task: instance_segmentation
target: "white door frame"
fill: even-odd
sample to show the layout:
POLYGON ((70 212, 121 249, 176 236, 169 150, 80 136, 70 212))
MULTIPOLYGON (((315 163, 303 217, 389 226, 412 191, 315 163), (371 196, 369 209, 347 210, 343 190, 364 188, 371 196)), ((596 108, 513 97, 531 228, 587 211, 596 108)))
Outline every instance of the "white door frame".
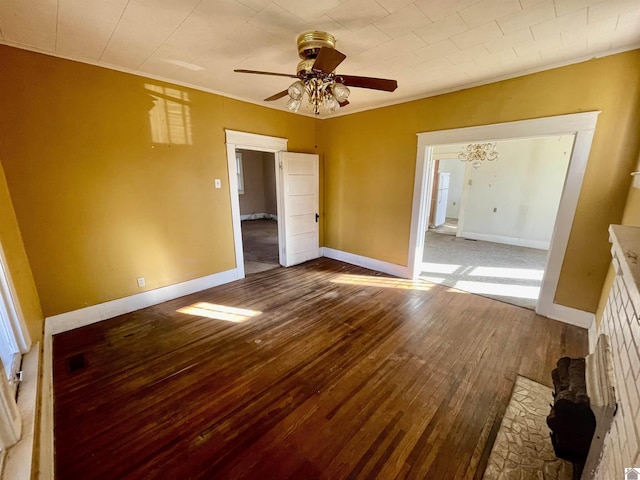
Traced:
MULTIPOLYGON (((240 149, 274 153, 275 157, 276 181, 276 192, 278 211, 280 206, 281 187, 278 172, 278 166, 280 162, 280 152, 287 151, 288 139, 225 129, 228 166, 228 176, 232 216, 236 266, 238 279, 245 278, 242 236, 238 192, 236 158, 236 149, 240 149)), ((284 251, 283 233, 280 226, 281 222, 278 222, 279 256, 282 262, 284 251)))
POLYGON ((571 155, 549 250, 548 259, 536 312, 544 316, 556 317, 563 307, 554 303, 554 299, 579 196, 598 116, 602 112, 595 111, 585 113, 571 114, 465 128, 418 133, 418 141, 408 261, 411 278, 417 279, 420 274, 424 245, 424 235, 430 204, 434 163, 432 157, 433 147, 456 143, 465 143, 569 134, 575 134, 574 146, 571 155))

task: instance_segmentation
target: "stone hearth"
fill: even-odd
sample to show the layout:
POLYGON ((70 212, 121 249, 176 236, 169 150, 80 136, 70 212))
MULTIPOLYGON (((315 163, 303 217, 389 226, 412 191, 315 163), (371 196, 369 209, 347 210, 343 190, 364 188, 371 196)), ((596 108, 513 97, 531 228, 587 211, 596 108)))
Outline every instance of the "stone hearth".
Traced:
POLYGON ((511 399, 506 411, 485 471, 483 480, 572 480, 572 463, 556 458, 550 439, 550 431, 546 421, 552 399, 552 389, 518 375, 511 399))

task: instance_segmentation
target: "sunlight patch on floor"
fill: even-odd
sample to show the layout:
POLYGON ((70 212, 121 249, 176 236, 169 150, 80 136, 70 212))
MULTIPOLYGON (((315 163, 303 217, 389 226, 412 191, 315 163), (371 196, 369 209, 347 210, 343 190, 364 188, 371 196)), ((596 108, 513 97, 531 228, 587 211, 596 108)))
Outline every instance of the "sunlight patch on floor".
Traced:
POLYGON ((179 309, 176 312, 202 317, 233 322, 240 323, 262 314, 262 311, 257 311, 232 307, 204 302, 200 302, 190 306, 179 309))
POLYGON ((432 286, 421 281, 415 281, 396 278, 382 277, 378 277, 362 275, 356 275, 344 274, 330 281, 333 283, 337 283, 353 285, 378 287, 402 289, 425 291, 431 290, 432 286))
POLYGON ((540 287, 536 287, 516 285, 489 283, 466 281, 457 281, 453 287, 459 289, 467 291, 471 293, 493 295, 507 297, 534 299, 539 298, 540 287))
POLYGON ((506 278, 526 280, 542 280, 544 274, 544 270, 498 267, 482 267, 478 266, 468 273, 469 276, 476 276, 500 278, 506 278))

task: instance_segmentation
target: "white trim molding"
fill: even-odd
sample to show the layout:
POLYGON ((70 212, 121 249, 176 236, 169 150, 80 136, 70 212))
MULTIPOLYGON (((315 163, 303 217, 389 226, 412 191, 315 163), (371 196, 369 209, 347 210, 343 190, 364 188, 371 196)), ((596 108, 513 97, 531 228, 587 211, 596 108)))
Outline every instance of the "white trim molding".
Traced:
POLYGON ((408 276, 409 272, 407 267, 351 253, 322 246, 321 251, 322 256, 354 265, 380 272, 385 273, 402 278, 409 278, 408 276))
POLYGON ((486 241, 496 243, 525 247, 543 250, 548 250, 550 245, 549 241, 537 240, 514 237, 499 235, 488 234, 466 231, 462 231, 457 234, 458 237, 468 239, 486 241))
POLYGON ((143 308, 237 280, 239 274, 237 268, 226 271, 115 300, 46 318, 45 323, 41 403, 39 477, 42 480, 52 480, 54 476, 53 394, 53 382, 52 341, 53 335, 108 319, 143 308))
MULTIPOLYGON (((280 152, 287 151, 288 139, 225 129, 228 170, 229 191, 231 206, 236 264, 239 279, 245 278, 244 265, 244 257, 242 240, 241 219, 239 204, 236 159, 236 149, 240 149, 275 153, 276 180, 278 177, 278 166, 280 162, 280 152)), ((283 242, 280 223, 278 224, 279 246, 282 259, 283 242)), ((277 195, 280 195, 278 181, 276 181, 277 195)))
POLYGON ((595 314, 553 303, 546 317, 556 320, 575 326, 591 330, 595 323, 595 314))
POLYGON ((47 317, 45 321, 45 335, 53 335, 88 325, 170 300, 237 280, 238 274, 236 268, 226 271, 137 294, 65 313, 47 317))
POLYGON ((225 129, 226 141, 227 144, 234 144, 235 148, 248 150, 274 152, 283 151, 287 150, 288 139, 245 132, 225 129))
POLYGON ((553 318, 560 306, 553 303, 567 246, 598 117, 601 111, 594 111, 472 127, 421 133, 417 134, 418 139, 409 249, 408 254, 410 279, 419 277, 424 245, 424 235, 431 196, 433 170, 432 151, 435 146, 461 143, 529 138, 567 134, 574 134, 575 138, 558 212, 552 236, 547 264, 536 311, 539 314, 553 318))
POLYGON ((4 304, 4 308, 8 318, 4 319, 7 323, 6 327, 11 331, 7 332, 11 337, 10 342, 16 341, 17 351, 23 354, 27 353, 31 347, 31 341, 24 317, 12 279, 11 274, 8 268, 3 246, 0 243, 0 298, 4 304))

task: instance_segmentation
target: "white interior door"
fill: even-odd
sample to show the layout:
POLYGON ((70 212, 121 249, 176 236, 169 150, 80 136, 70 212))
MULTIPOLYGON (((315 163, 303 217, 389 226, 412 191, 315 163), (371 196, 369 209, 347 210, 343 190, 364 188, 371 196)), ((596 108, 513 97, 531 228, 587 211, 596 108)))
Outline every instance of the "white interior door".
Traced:
POLYGON ((280 263, 286 267, 298 264, 319 257, 319 230, 318 225, 319 213, 319 156, 314 154, 308 154, 289 152, 281 152, 279 157, 280 181, 278 215, 281 230, 280 263))

